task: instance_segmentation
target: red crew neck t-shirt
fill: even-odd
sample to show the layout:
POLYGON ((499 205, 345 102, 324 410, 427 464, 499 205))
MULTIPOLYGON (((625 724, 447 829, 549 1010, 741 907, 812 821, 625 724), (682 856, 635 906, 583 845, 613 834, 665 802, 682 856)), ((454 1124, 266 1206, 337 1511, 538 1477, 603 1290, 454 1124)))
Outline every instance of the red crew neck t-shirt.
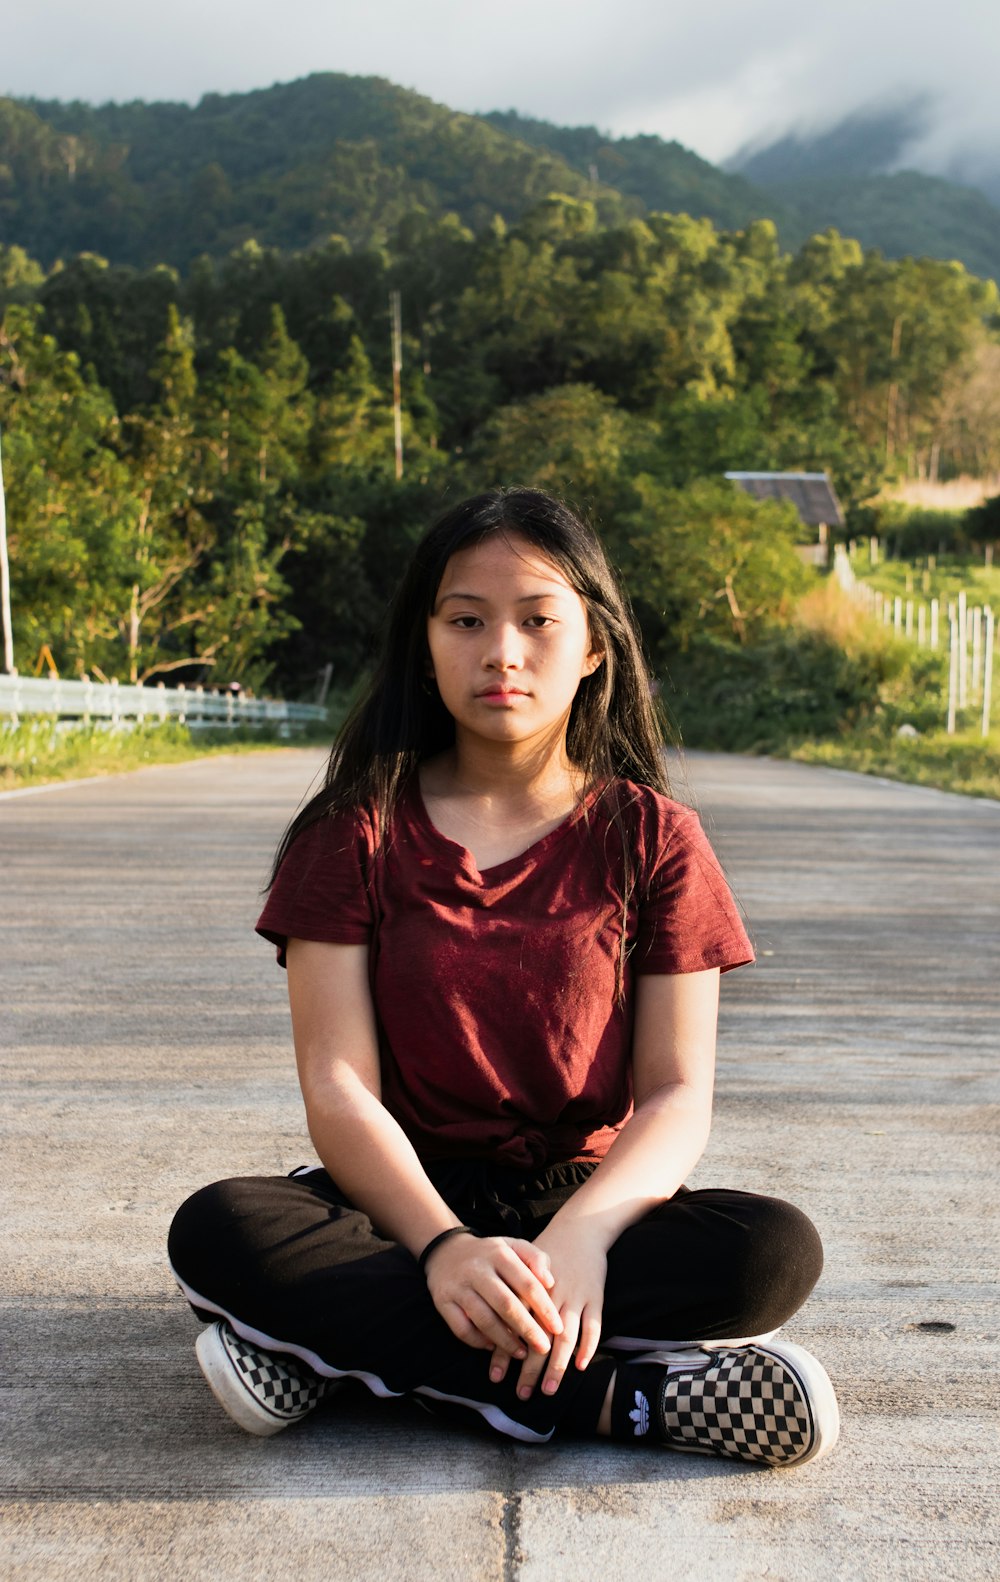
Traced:
POLYGON ((636 973, 686 973, 717 967, 724 971, 753 960, 753 952, 724 877, 694 811, 648 788, 622 781, 591 797, 555 829, 518 856, 480 872, 469 852, 434 828, 415 779, 400 798, 383 851, 377 854, 372 818, 363 810, 326 816, 297 837, 282 863, 256 930, 278 946, 279 963, 288 938, 368 946, 380 1044, 382 1098, 424 1160, 473 1156, 524 1168, 603 1157, 631 1112, 632 989, 636 973), (628 908, 624 1003, 616 1000, 616 966, 622 922, 622 834, 610 811, 616 803, 630 845, 635 881, 628 908))

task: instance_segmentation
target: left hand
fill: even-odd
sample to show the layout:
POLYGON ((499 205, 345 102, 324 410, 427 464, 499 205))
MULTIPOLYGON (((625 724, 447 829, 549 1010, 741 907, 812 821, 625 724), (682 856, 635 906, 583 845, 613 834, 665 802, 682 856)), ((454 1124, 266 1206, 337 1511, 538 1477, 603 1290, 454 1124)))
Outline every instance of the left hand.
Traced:
MULTIPOLYGON (((590 1241, 580 1227, 560 1229, 554 1221, 535 1239, 534 1246, 547 1255, 554 1282, 549 1293, 563 1323, 562 1333, 554 1336, 548 1356, 530 1353, 522 1364, 517 1388, 520 1399, 529 1399, 541 1377, 542 1392, 548 1396, 557 1390, 575 1354, 577 1368, 584 1369, 593 1358, 600 1340, 607 1261, 604 1246, 590 1241)), ((490 1359, 490 1378, 495 1384, 506 1376, 511 1360, 509 1353, 497 1349, 490 1359)))

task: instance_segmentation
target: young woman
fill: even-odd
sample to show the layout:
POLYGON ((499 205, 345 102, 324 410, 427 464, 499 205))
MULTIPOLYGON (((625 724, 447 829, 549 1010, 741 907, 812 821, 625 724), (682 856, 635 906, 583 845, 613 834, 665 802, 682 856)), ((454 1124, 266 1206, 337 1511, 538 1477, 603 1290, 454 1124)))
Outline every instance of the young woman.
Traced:
POLYGON ((353 1376, 380 1397, 411 1394, 435 1408, 470 1415, 525 1443, 572 1432, 786 1466, 825 1454, 838 1437, 837 1404, 824 1368, 802 1347, 769 1338, 811 1291, 823 1262, 817 1232, 800 1211, 774 1198, 684 1186, 709 1137, 719 974, 753 959, 736 907, 694 813, 668 797, 661 739, 633 620, 596 538, 565 505, 533 490, 484 493, 449 512, 419 544, 392 610, 385 650, 368 692, 333 748, 325 785, 285 832, 259 928, 287 968, 295 1048, 311 1138, 321 1163, 284 1178, 227 1180, 184 1203, 171 1229, 170 1261, 184 1294, 209 1325, 197 1341, 198 1360, 218 1401, 245 1430, 267 1435, 311 1411, 330 1381, 353 1376))

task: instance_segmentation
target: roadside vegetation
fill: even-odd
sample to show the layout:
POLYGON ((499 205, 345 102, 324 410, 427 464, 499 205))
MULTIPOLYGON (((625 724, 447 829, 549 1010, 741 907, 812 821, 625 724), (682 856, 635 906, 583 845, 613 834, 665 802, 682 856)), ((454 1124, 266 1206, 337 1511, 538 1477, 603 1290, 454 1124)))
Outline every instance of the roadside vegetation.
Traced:
MULTIPOLYGON (((982 737, 979 701, 960 713, 954 735, 946 733, 948 683, 946 655, 898 638, 851 603, 832 579, 825 579, 800 601, 791 620, 750 649, 700 642, 671 674, 664 699, 687 746, 786 757, 1000 800, 1000 724, 982 737)), ((909 574, 904 566, 889 563, 883 586, 889 591, 909 574)), ((994 657, 994 720, 1000 713, 1000 659, 994 657)))
POLYGON ((312 727, 289 738, 264 729, 219 730, 193 729, 176 722, 122 726, 62 724, 44 717, 16 724, 0 722, 0 792, 57 781, 119 774, 159 764, 173 764, 211 756, 329 744, 335 725, 312 727))
POLYGON ((995 800, 1000 799, 1000 730, 994 729, 986 739, 974 727, 950 736, 940 729, 917 738, 882 735, 874 731, 849 732, 838 738, 822 741, 805 741, 790 745, 786 753, 779 754, 803 761, 995 800))

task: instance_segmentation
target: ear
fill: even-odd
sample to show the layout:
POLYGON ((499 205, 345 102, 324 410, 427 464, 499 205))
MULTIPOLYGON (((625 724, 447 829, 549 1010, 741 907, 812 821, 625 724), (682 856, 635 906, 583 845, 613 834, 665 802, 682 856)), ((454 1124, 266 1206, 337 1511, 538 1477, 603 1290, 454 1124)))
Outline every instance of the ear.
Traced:
POLYGON ((605 657, 603 651, 595 651, 585 658, 581 679, 591 675, 599 668, 605 657))

